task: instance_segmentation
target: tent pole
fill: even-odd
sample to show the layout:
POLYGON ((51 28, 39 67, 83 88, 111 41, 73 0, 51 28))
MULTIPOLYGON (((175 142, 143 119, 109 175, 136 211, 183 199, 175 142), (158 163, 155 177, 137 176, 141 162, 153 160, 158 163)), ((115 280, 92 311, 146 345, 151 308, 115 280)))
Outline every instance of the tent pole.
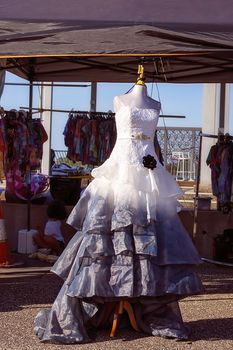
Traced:
POLYGON ((51 142, 52 130, 53 114, 52 116, 53 108, 52 110, 53 102, 53 82, 52 82, 47 86, 43 86, 41 89, 42 94, 41 97, 42 101, 41 102, 42 109, 40 111, 42 116, 41 120, 44 127, 48 136, 48 137, 47 141, 43 144, 43 156, 41 165, 41 169, 43 174, 50 175, 51 173, 51 142))
POLYGON ((202 138, 203 136, 201 131, 200 134, 200 138, 199 149, 198 164, 196 182, 196 186, 194 202, 194 215, 193 232, 193 236, 192 238, 195 244, 196 241, 197 229, 197 223, 198 205, 198 199, 199 191, 200 177, 201 159, 202 142, 202 138))
POLYGON ((33 82, 34 81, 30 80, 29 85, 29 110, 30 114, 32 112, 33 98, 33 82))
MULTIPOLYGON (((210 134, 208 134, 200 132, 199 154, 198 159, 198 164, 196 182, 196 188, 194 200, 194 219, 193 230, 193 234, 192 238, 195 244, 197 232, 197 223, 198 205, 198 199, 199 191, 200 179, 201 163, 201 159, 202 143, 203 137, 213 138, 217 139, 218 137, 218 135, 210 134)), ((230 135, 231 138, 233 138, 233 136, 230 135)))
MULTIPOLYGON (((31 198, 28 198, 27 203, 27 231, 30 231, 31 227, 31 198)), ((30 80, 29 87, 29 113, 32 113, 33 99, 33 82, 34 81, 30 80)), ((29 168, 29 177, 28 182, 30 187, 31 181, 31 172, 29 168)))
POLYGON ((225 83, 221 83, 220 86, 220 99, 219 116, 219 128, 224 134, 225 122, 225 108, 226 100, 225 102, 226 96, 226 85, 225 83))
POLYGON ((91 85, 91 94, 90 109, 91 112, 96 112, 96 108, 97 94, 97 82, 92 82, 91 85))

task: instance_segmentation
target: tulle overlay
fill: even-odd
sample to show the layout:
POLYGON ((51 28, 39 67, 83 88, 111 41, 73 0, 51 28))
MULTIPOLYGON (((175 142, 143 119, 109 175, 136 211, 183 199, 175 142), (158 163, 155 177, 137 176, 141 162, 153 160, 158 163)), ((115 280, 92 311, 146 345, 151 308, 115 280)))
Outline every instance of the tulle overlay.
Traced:
POLYGON ((35 321, 35 332, 42 341, 53 340, 69 343, 80 343, 89 341, 88 327, 110 326, 113 318, 113 311, 117 301, 126 299, 131 303, 140 330, 150 334, 183 339, 187 339, 187 331, 182 321, 177 301, 185 296, 202 292, 202 285, 195 271, 195 265, 200 264, 200 258, 177 214, 177 199, 182 193, 173 178, 159 163, 154 170, 143 167, 141 159, 149 151, 157 159, 149 142, 120 138, 117 143, 109 159, 92 173, 94 179, 86 189, 68 219, 68 223, 76 228, 77 232, 51 270, 65 280, 64 284, 51 309, 40 312, 35 321), (130 150, 132 158, 126 153, 130 150))

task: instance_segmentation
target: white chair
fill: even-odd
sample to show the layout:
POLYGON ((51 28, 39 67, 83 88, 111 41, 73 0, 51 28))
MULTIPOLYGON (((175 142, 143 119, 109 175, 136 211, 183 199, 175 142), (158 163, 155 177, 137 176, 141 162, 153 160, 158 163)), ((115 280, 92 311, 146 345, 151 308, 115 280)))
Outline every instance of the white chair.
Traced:
POLYGON ((191 153, 186 151, 176 151, 172 152, 172 161, 176 163, 176 164, 175 168, 173 164, 172 169, 173 173, 175 170, 175 174, 172 174, 175 176, 176 180, 182 180, 180 181, 188 180, 192 180, 195 175, 193 170, 192 169, 193 164, 191 157, 191 153))

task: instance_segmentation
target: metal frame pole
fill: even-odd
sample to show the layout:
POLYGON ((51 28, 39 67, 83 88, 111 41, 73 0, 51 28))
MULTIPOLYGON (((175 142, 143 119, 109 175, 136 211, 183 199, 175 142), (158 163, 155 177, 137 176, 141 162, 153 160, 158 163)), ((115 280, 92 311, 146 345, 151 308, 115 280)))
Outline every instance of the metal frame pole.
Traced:
MULTIPOLYGON (((55 87, 89 87, 92 85, 88 84, 60 84, 56 83, 52 85, 55 87)), ((4 86, 5 85, 12 86, 30 86, 30 83, 15 83, 5 82, 4 86)), ((35 83, 34 81, 33 86, 37 86, 41 87, 46 86, 51 86, 51 83, 35 83)))
POLYGON ((198 200, 199 190, 200 178, 201 160, 202 141, 203 136, 201 131, 200 133, 200 139, 199 148, 198 163, 196 181, 196 186, 194 202, 194 215, 193 232, 193 236, 192 238, 194 242, 196 241, 197 229, 197 223, 198 205, 198 200))
MULTIPOLYGON (((28 198, 27 203, 27 231, 30 231, 31 227, 31 200, 32 199, 28 198)), ((32 113, 33 99, 33 82, 34 81, 30 80, 29 87, 29 113, 32 113)), ((29 185, 31 182, 31 174, 29 170, 29 185)))
POLYGON ((220 86, 220 99, 219 116, 219 128, 224 134, 225 122, 225 115, 226 93, 226 85, 225 83, 221 83, 220 86))
POLYGON ((97 82, 92 82, 91 85, 91 94, 90 107, 90 111, 92 112, 96 112, 96 108, 97 94, 97 82))

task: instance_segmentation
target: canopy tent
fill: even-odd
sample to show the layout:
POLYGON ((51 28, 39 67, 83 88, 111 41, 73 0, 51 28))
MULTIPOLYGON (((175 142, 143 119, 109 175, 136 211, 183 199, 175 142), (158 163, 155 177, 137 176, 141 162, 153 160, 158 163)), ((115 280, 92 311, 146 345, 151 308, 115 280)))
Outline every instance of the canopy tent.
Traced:
POLYGON ((191 2, 184 0, 130 0, 126 1, 88 0, 47 0, 43 3, 36 0, 1 0, 0 9, 0 57, 7 58, 7 65, 6 69, 24 78, 35 81, 81 81, 116 82, 130 82, 135 81, 135 71, 138 63, 143 55, 145 65, 147 82, 153 81, 164 82, 233 82, 233 8, 231 0, 198 0, 191 2))

